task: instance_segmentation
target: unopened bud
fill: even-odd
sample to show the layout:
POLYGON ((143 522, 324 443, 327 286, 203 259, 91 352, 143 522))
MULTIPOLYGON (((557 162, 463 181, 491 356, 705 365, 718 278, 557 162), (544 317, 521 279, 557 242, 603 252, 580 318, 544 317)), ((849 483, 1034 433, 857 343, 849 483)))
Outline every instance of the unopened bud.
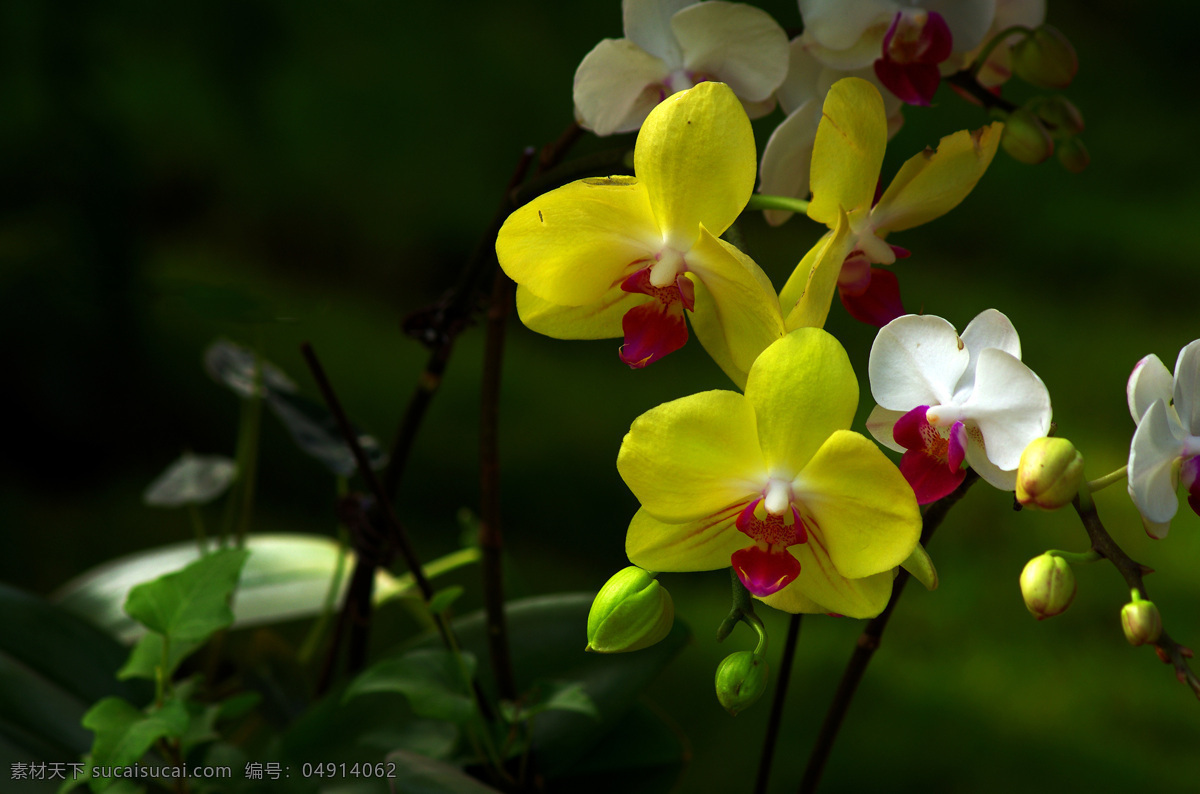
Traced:
POLYGON ((768 669, 765 659, 749 651, 739 651, 725 658, 718 666, 715 677, 715 686, 717 697, 722 706, 733 716, 752 705, 762 696, 766 689, 768 677, 768 669))
POLYGON ((1009 155, 1020 162, 1028 164, 1038 164, 1050 157, 1054 150, 1054 143, 1048 132, 1036 116, 1029 109, 1019 108, 1008 115, 1000 144, 1009 155))
POLYGON ((1073 137, 1061 143, 1057 149, 1058 159, 1065 168, 1073 173, 1080 173, 1090 164, 1090 154, 1080 138, 1073 137))
POLYGON ((1061 135, 1073 135, 1082 132, 1085 128, 1084 120, 1080 111, 1075 105, 1063 96, 1054 96, 1031 103, 1031 109, 1035 110, 1037 116, 1047 124, 1054 128, 1055 132, 1061 135))
POLYGON ((1042 88, 1059 89, 1069 86, 1078 70, 1078 61, 1074 48, 1064 34, 1049 25, 1042 25, 1012 48, 1011 59, 1013 73, 1026 82, 1042 88))
POLYGON ((1020 577, 1020 585, 1024 601, 1030 612, 1040 620, 1057 615, 1065 611, 1072 603, 1077 588, 1075 578, 1068 562, 1062 558, 1051 554, 1044 554, 1030 560, 1024 568, 1020 577))
POLYGON ((1162 632, 1162 622, 1160 613, 1153 602, 1139 599, 1135 597, 1135 600, 1125 605, 1121 612, 1122 625, 1127 639, 1131 645, 1136 646, 1157 642, 1162 632))
POLYGON ((588 616, 586 651, 609 653, 633 651, 648 647, 662 640, 672 627, 674 613, 672 597, 654 578, 652 574, 635 566, 628 566, 612 576, 595 597, 588 616))
POLYGON ((1083 480, 1084 470, 1083 457, 1068 439, 1056 437, 1045 437, 1033 440, 1026 447, 1021 456, 1017 473, 1016 497, 1022 506, 1052 510, 1069 505, 1075 497, 1083 480))

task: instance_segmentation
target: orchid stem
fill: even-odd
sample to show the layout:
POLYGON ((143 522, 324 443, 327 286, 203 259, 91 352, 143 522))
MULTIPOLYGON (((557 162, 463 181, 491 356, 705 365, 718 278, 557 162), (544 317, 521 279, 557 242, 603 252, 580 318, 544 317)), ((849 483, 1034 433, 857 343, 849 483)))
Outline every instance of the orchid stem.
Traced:
POLYGON ((976 77, 994 50, 998 46, 1013 34, 1022 33, 1027 37, 1034 34, 1033 29, 1020 25, 1013 25, 997 33, 987 44, 970 66, 968 70, 972 77, 976 77))
POLYGON ((808 201, 791 197, 763 194, 752 194, 745 210, 777 210, 793 212, 807 215, 809 205, 808 201))
POLYGON ((1127 465, 1121 468, 1094 480, 1088 481, 1087 487, 1090 492, 1096 492, 1123 480, 1127 477, 1127 465))
POLYGON ((802 615, 798 613, 790 616, 787 634, 784 643, 784 648, 779 670, 756 780, 754 794, 765 794, 770 774, 776 744, 800 630, 802 615))
MULTIPOLYGON (((882 635, 911 575, 902 568, 895 579, 891 596, 884 610, 869 622, 857 642, 827 713, 811 753, 799 790, 803 794, 814 792, 819 784, 823 770, 843 720, 867 666, 881 642, 882 635)), ((922 545, 926 545, 953 505, 959 501, 979 477, 975 470, 968 470, 965 479, 952 493, 928 507, 923 516, 923 527, 920 540, 922 545)))

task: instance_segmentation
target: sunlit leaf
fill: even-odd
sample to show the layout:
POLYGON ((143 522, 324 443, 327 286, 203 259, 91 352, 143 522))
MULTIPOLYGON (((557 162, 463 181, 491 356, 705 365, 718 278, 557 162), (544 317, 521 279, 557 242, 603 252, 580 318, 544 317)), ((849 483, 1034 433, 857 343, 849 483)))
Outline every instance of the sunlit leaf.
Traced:
POLYGON ((230 596, 237 583, 241 570, 250 552, 243 549, 224 549, 211 552, 179 571, 133 587, 125 603, 125 612, 148 628, 173 639, 190 640, 203 640, 216 631, 232 624, 234 617, 229 605, 230 596))
POLYGON ((236 478, 237 467, 234 461, 224 456, 201 456, 186 452, 149 485, 143 495, 144 503, 151 506, 166 507, 177 507, 189 504, 203 505, 219 497, 236 478))

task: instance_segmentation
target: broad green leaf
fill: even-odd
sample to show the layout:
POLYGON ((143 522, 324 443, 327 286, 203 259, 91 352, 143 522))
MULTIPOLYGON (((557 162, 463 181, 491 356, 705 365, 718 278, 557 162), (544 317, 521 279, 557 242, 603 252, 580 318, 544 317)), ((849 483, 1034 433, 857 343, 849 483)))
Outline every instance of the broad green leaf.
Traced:
MULTIPOLYGON (((245 542, 251 553, 242 571, 233 605, 235 628, 245 627, 314 616, 322 613, 342 549, 333 539, 314 535, 282 534, 251 534, 245 542)), ((124 613, 123 606, 132 587, 180 569, 199 558, 196 542, 184 542, 135 554, 102 565, 65 584, 54 597, 63 607, 130 644, 145 634, 145 628, 124 613)), ((395 577, 385 570, 376 571, 374 598, 376 605, 416 591, 410 574, 395 577)), ((433 578, 479 559, 479 549, 464 549, 424 565, 425 576, 433 578)), ((347 571, 354 566, 354 554, 345 551, 347 571)), ((342 593, 349 579, 343 577, 342 593)))
POLYGON ((221 339, 209 345, 204 354, 204 365, 211 378, 234 391, 240 397, 249 399, 255 392, 255 381, 259 380, 260 392, 265 394, 278 393, 296 393, 297 385, 276 366, 260 358, 258 364, 261 369, 261 378, 256 378, 257 369, 254 352, 227 340, 221 339))
MULTIPOLYGON (((95 734, 91 755, 93 766, 128 766, 140 760, 159 738, 182 736, 188 727, 189 715, 183 703, 177 700, 168 700, 161 709, 145 713, 120 697, 107 697, 95 704, 83 717, 81 724, 95 734)), ((96 786, 107 779, 97 778, 93 781, 93 790, 103 790, 104 785, 96 786)))
MULTIPOLYGON (((163 664, 164 636, 151 630, 142 636, 132 650, 126 663, 117 673, 117 678, 123 680, 134 678, 141 678, 153 681, 157 679, 157 669, 163 664)), ((181 662, 201 646, 203 642, 176 639, 171 642, 168 649, 167 668, 164 676, 169 680, 181 662)))
MULTIPOLYGON (((299 448, 323 464, 335 475, 349 478, 357 469, 356 460, 345 441, 333 416, 324 406, 302 395, 278 390, 268 390, 266 398, 268 405, 283 424, 299 448)), ((385 466, 389 457, 375 438, 356 429, 354 434, 367 457, 371 470, 377 470, 385 466)))
POLYGON ((229 598, 235 587, 242 568, 250 552, 243 549, 224 549, 210 553, 192 563, 182 570, 136 586, 130 591, 125 603, 125 611, 148 628, 176 640, 203 640, 216 631, 232 624, 234 617, 229 605, 229 598))
POLYGON ((143 495, 145 505, 161 507, 180 507, 188 504, 203 505, 215 499, 225 492, 236 478, 237 466, 233 460, 220 455, 200 456, 187 452, 174 462, 156 479, 147 488, 143 495))
POLYGON ((556 682, 535 687, 532 693, 532 702, 518 705, 501 702, 501 708, 507 721, 514 722, 529 719, 547 710, 565 710, 585 714, 599 721, 600 717, 595 705, 579 682, 556 682))
POLYGON ((418 649, 407 653, 399 658, 386 660, 370 667, 351 682, 344 696, 345 700, 366 694, 381 692, 396 692, 404 695, 417 716, 446 720, 459 724, 470 720, 476 709, 468 680, 474 676, 476 663, 473 656, 465 653, 461 655, 461 663, 450 651, 433 649, 418 649))
POLYGON ((407 794, 498 794, 498 790, 488 786, 469 776, 460 769, 452 765, 410 752, 401 750, 388 754, 386 761, 395 764, 396 778, 393 782, 395 791, 407 794))

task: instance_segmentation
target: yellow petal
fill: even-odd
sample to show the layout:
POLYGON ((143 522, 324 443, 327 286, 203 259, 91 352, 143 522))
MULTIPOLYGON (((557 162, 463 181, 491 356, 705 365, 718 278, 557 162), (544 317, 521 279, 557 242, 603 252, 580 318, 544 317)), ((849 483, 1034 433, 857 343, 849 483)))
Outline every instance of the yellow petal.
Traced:
POLYGON ((726 84, 709 81, 670 96, 654 109, 643 124, 635 149, 635 171, 648 193, 654 216, 668 246, 685 253, 697 238, 701 222, 718 236, 724 232, 745 207, 753 189, 757 164, 753 133, 747 115, 738 99, 726 84))
POLYGON ((838 571, 848 578, 860 578, 890 570, 908 560, 919 540, 922 524, 920 512, 912 489, 896 467, 875 444, 859 434, 844 430, 833 433, 794 482, 794 490, 806 522, 811 515, 809 529, 810 543, 824 546, 838 571))
POLYGON ((714 360, 740 388, 744 387, 751 366, 761 352, 784 335, 784 327, 777 297, 768 277, 752 259, 734 246, 714 236, 702 226, 700 236, 686 259, 696 288, 695 309, 690 319, 697 338, 714 360))
POLYGON ((846 352, 835 338, 821 329, 803 328, 794 331, 764 351, 751 369, 745 391, 747 401, 753 406, 762 452, 772 476, 793 477, 799 474, 831 435, 850 426, 857 407, 858 385, 846 352))
POLYGON ((751 544, 751 540, 735 528, 734 523, 744 505, 738 504, 714 514, 690 522, 675 524, 665 523, 653 517, 644 509, 638 511, 630 524, 626 541, 626 554, 632 563, 648 570, 676 572, 714 570, 730 566, 730 557, 734 552, 751 544))
POLYGON ((780 295, 781 306, 787 311, 785 328, 789 331, 802 327, 823 327, 832 303, 842 266, 853 243, 846 214, 839 209, 837 222, 834 230, 825 236, 809 251, 790 277, 780 295))
POLYGON ((878 180, 887 140, 887 122, 882 97, 876 87, 861 78, 843 78, 831 87, 826 97, 814 145, 810 184, 813 195, 808 211, 809 217, 832 228, 837 224, 839 207, 849 214, 870 209, 878 180))
POLYGON ((539 298, 523 285, 518 285, 516 292, 516 306, 521 320, 530 330, 558 339, 603 339, 623 336, 622 318, 629 309, 647 300, 648 296, 638 293, 628 293, 618 288, 610 290, 597 302, 582 306, 561 306, 539 298))
POLYGON ((942 138, 936 151, 928 149, 907 161, 890 184, 872 213, 872 222, 877 232, 900 231, 920 225, 941 216, 959 204, 970 192, 991 163, 1002 135, 1003 123, 996 122, 973 132, 964 130, 942 138))
POLYGON ((579 180, 539 196, 512 213, 503 224, 495 245, 500 265, 513 280, 544 300, 563 306, 580 306, 596 302, 633 270, 632 263, 655 256, 661 244, 644 186, 632 177, 618 176, 579 180))
POLYGON ((668 402, 646 412, 634 421, 622 444, 617 461, 619 473, 647 512, 663 521, 681 523, 717 513, 736 503, 744 503, 761 489, 766 480, 762 457, 757 440, 754 411, 742 395, 732 391, 709 391, 668 402))
POLYGON ((801 562, 801 573, 794 582, 777 593, 762 599, 769 606, 791 613, 834 613, 855 618, 874 617, 882 611, 890 597, 894 577, 890 571, 864 578, 849 579, 841 575, 830 559, 826 550, 811 540, 807 543, 790 547, 789 551, 801 562))

